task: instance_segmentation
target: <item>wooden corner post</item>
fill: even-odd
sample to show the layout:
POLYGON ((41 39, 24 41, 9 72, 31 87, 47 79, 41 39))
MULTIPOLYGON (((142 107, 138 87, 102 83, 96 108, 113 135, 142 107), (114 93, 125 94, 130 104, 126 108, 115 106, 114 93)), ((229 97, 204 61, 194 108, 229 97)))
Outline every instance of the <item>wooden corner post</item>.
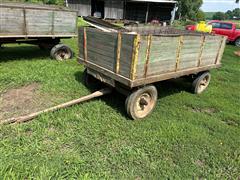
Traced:
POLYGON ((118 32, 118 40, 117 49, 116 64, 115 70, 117 74, 119 74, 120 68, 120 62, 121 54, 122 40, 122 36, 121 32, 118 32))
POLYGON ((178 71, 181 57, 181 52, 183 45, 184 37, 182 36, 180 36, 179 39, 177 51, 176 66, 175 71, 178 71))
POLYGON ((131 70, 130 78, 131 80, 135 80, 136 76, 137 67, 138 59, 139 50, 140 44, 140 36, 141 35, 137 34, 134 40, 133 49, 132 57, 131 70))
POLYGON ((202 36, 201 40, 201 44, 200 51, 198 59, 198 67, 200 67, 202 62, 202 58, 203 52, 205 45, 206 40, 206 36, 202 36))

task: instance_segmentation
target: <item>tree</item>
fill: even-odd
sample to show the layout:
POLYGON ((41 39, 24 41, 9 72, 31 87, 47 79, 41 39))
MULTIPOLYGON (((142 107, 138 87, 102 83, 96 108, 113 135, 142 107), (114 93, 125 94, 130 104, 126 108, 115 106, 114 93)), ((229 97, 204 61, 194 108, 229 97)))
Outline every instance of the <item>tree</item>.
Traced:
POLYGON ((230 10, 229 10, 224 14, 226 15, 226 19, 232 19, 233 17, 234 16, 232 11, 230 10))
POLYGON ((236 17, 240 17, 240 8, 237 8, 232 11, 232 15, 236 17))
POLYGON ((225 20, 226 18, 226 17, 225 13, 221 12, 217 12, 213 15, 213 19, 216 20, 225 20))
POLYGON ((203 2, 203 0, 178 0, 179 4, 179 8, 178 13, 182 15, 181 16, 185 19, 187 19, 196 20, 197 16, 197 12, 198 13, 201 6, 203 2))
POLYGON ((205 13, 201 10, 199 10, 196 15, 196 20, 199 21, 203 21, 207 18, 205 18, 205 13))

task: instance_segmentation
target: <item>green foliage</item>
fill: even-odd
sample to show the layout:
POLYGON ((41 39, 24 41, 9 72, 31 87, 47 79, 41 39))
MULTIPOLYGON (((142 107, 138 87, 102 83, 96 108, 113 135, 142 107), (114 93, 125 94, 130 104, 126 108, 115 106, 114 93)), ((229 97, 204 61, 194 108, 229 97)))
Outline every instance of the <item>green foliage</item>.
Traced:
POLYGON ((226 20, 227 16, 226 17, 225 13, 221 12, 217 12, 213 15, 213 19, 216 20, 226 20))
POLYGON ((213 14, 212 19, 217 20, 231 20, 235 18, 240 18, 240 8, 235 8, 237 9, 231 10, 233 11, 229 10, 225 13, 221 12, 217 12, 213 14))
POLYGON ((233 18, 234 16, 240 18, 240 8, 237 8, 233 10, 232 12, 233 18))
POLYGON ((85 21, 84 20, 81 16, 79 19, 78 17, 78 26, 88 26, 87 22, 85 21))
POLYGON ((205 18, 208 20, 212 20, 213 18, 213 14, 214 16, 215 12, 204 12, 205 14, 205 18))
POLYGON ((188 19, 195 20, 197 19, 197 15, 201 6, 203 2, 202 0, 178 0, 179 4, 179 9, 178 14, 180 14, 183 19, 188 19))
MULTIPOLYGON (((201 95, 194 95, 188 92, 190 85, 183 81, 170 81, 158 83, 159 96, 158 103, 155 110, 151 116, 142 121, 132 121, 127 118, 124 109, 125 97, 116 92, 114 94, 52 113, 45 113, 31 122, 18 125, 0 126, 0 178, 5 179, 133 179, 238 179, 240 170, 239 153, 240 142, 239 95, 240 89, 239 85, 240 69, 239 58, 232 54, 238 48, 227 46, 223 59, 223 65, 221 69, 212 71, 212 80, 207 91, 201 95)), ((82 83, 82 74, 84 67, 78 64, 76 58, 78 49, 76 39, 62 41, 74 49, 76 55, 74 59, 70 61, 57 62, 50 59, 48 51, 41 51, 37 47, 25 45, 9 45, 0 50, 0 92, 2 93, 9 89, 34 82, 41 84, 41 91, 45 96, 49 95, 58 103, 60 97, 62 102, 83 96, 89 93, 82 83)))
POLYGON ((201 10, 199 10, 196 15, 196 20, 198 21, 202 21, 206 20, 205 13, 201 10))
POLYGON ((174 27, 178 29, 183 29, 181 30, 186 29, 184 28, 188 25, 194 25, 197 23, 195 21, 187 20, 175 20, 173 24, 173 28, 174 27))
POLYGON ((45 4, 58 5, 63 6, 65 4, 64 0, 24 0, 25 2, 34 3, 45 4))
POLYGON ((230 10, 229 10, 224 14, 226 15, 226 19, 232 19, 233 17, 233 12, 230 10))

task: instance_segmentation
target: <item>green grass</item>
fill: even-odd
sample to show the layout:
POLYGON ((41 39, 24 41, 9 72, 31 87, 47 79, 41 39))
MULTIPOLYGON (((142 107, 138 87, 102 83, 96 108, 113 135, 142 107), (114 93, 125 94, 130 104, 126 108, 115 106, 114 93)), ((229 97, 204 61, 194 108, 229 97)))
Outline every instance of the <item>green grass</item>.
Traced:
MULTIPOLYGON (((138 178, 149 179, 165 178, 178 179, 192 178, 223 179, 238 179, 240 170, 240 114, 239 110, 240 104, 240 77, 240 68, 239 59, 233 55, 233 51, 238 49, 232 46, 227 46, 223 59, 223 68, 212 71, 212 81, 208 90, 202 95, 194 95, 188 92, 188 86, 181 82, 163 82, 158 84, 159 96, 158 104, 153 114, 142 121, 130 121, 124 111, 124 97, 115 92, 111 95, 56 112, 42 115, 31 122, 18 125, 0 126, 0 177, 4 179, 37 179, 64 178, 69 179, 73 178, 90 179, 102 178, 107 179, 134 179, 138 178)), ((0 49, 1 53, 0 60, 0 92, 26 84, 37 82, 41 84, 41 92, 58 97, 63 101, 82 96, 89 93, 82 83, 82 73, 84 68, 74 60, 65 62, 52 61, 48 56, 48 52, 40 51, 37 47, 24 45, 16 46, 11 45, 4 49, 0 49)), ((71 46, 76 52, 77 46, 74 40, 66 40, 65 43, 71 46)))
POLYGON ((78 26, 88 26, 87 22, 82 18, 78 18, 78 26))

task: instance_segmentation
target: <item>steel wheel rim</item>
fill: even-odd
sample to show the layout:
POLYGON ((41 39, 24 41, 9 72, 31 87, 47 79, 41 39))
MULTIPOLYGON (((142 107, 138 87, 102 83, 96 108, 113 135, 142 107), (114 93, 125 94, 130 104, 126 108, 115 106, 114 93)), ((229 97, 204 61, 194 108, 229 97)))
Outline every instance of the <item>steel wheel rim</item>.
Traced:
POLYGON ((152 94, 146 93, 144 93, 138 97, 136 103, 134 107, 134 111, 136 115, 140 118, 143 118, 149 114, 152 110, 154 106, 154 101, 151 95, 152 94))
POLYGON ((208 75, 204 77, 199 83, 197 91, 199 93, 203 92, 208 86, 210 81, 210 75, 209 77, 208 75))

